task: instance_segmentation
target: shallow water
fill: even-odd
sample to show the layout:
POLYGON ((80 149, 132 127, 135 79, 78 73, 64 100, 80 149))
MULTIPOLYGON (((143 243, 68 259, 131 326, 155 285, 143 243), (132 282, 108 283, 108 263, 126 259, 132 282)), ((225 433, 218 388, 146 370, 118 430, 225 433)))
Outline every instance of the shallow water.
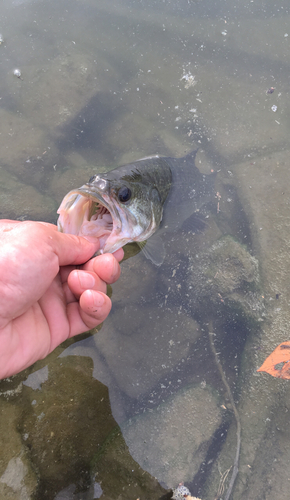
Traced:
POLYGON ((67 191, 83 184, 100 166, 109 168, 155 153, 179 157, 199 146, 196 163, 202 172, 217 171, 216 191, 205 230, 195 235, 188 224, 175 237, 166 236, 167 261, 158 269, 139 254, 123 262, 121 279, 112 287, 113 312, 99 331, 73 339, 23 373, 0 383, 1 409, 0 499, 159 499, 182 481, 201 500, 214 499, 223 473, 232 466, 236 448, 236 422, 210 348, 208 332, 214 329, 216 348, 236 401, 242 424, 242 443, 239 472, 232 499, 285 498, 288 488, 290 450, 288 399, 289 383, 255 372, 278 343, 289 339, 289 170, 288 166, 289 108, 289 10, 287 2, 253 1, 116 1, 64 0, 58 1, 2 1, 0 32, 5 40, 0 46, 1 87, 0 100, 0 217, 55 221, 57 208, 67 191), (12 73, 20 68, 21 79, 12 73))

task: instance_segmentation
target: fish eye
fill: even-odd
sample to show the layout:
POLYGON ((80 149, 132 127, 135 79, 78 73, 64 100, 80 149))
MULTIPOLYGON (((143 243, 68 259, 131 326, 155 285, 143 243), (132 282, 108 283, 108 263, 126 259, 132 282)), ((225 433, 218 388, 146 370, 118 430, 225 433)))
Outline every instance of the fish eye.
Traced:
POLYGON ((130 189, 126 186, 122 186, 118 191, 118 195, 117 193, 118 198, 121 203, 125 203, 129 201, 131 199, 132 193, 130 189))
POLYGON ((94 182, 96 178, 96 175, 95 175, 91 177, 88 182, 90 184, 94 182))

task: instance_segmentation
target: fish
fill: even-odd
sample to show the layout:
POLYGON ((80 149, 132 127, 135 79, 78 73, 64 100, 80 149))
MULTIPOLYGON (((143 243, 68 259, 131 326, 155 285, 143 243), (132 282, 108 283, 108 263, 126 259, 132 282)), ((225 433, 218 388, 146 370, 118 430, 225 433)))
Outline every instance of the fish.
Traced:
POLYGON ((162 232, 167 231, 175 232, 188 219, 199 212, 202 206, 209 202, 213 195, 215 173, 209 174, 202 174, 196 166, 195 161, 197 149, 181 158, 164 157, 156 155, 144 158, 128 164, 117 167, 104 173, 93 175, 86 184, 69 192, 63 199, 57 212, 59 215, 57 223, 60 232, 83 236, 91 240, 98 239, 100 243, 100 249, 98 253, 112 253, 129 243, 136 242, 143 251, 146 257, 159 267, 165 259, 165 252, 162 240, 162 232), (155 237, 156 232, 160 233, 155 237))

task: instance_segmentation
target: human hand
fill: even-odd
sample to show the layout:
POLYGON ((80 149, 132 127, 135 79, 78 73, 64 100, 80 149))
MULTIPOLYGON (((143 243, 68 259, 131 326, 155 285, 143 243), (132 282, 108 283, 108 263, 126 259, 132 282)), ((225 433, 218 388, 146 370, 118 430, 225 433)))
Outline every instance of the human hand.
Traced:
POLYGON ((119 262, 123 257, 123 249, 118 250, 115 254, 106 254, 90 259, 98 249, 98 242, 92 243, 81 237, 58 232, 57 227, 51 224, 40 222, 1 220, 0 226, 0 379, 19 372, 50 353, 61 343, 72 336, 82 333, 102 323, 111 310, 111 301, 106 294, 107 283, 113 283, 119 278, 120 272, 119 262))

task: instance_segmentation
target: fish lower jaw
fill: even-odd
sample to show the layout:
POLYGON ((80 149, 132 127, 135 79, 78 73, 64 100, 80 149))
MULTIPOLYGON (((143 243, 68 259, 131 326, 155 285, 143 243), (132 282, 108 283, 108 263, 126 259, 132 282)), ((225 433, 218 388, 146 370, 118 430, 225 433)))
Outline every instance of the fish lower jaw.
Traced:
POLYGON ((107 241, 105 245, 102 249, 99 250, 100 253, 113 253, 124 246, 131 241, 133 241, 127 238, 125 239, 119 239, 118 241, 114 242, 107 241))
POLYGON ((127 244, 131 242, 139 240, 140 236, 140 232, 139 227, 137 232, 135 234, 131 226, 127 227, 124 223, 114 220, 114 226, 110 234, 105 237, 100 243, 100 247, 104 253, 113 253, 127 244))

